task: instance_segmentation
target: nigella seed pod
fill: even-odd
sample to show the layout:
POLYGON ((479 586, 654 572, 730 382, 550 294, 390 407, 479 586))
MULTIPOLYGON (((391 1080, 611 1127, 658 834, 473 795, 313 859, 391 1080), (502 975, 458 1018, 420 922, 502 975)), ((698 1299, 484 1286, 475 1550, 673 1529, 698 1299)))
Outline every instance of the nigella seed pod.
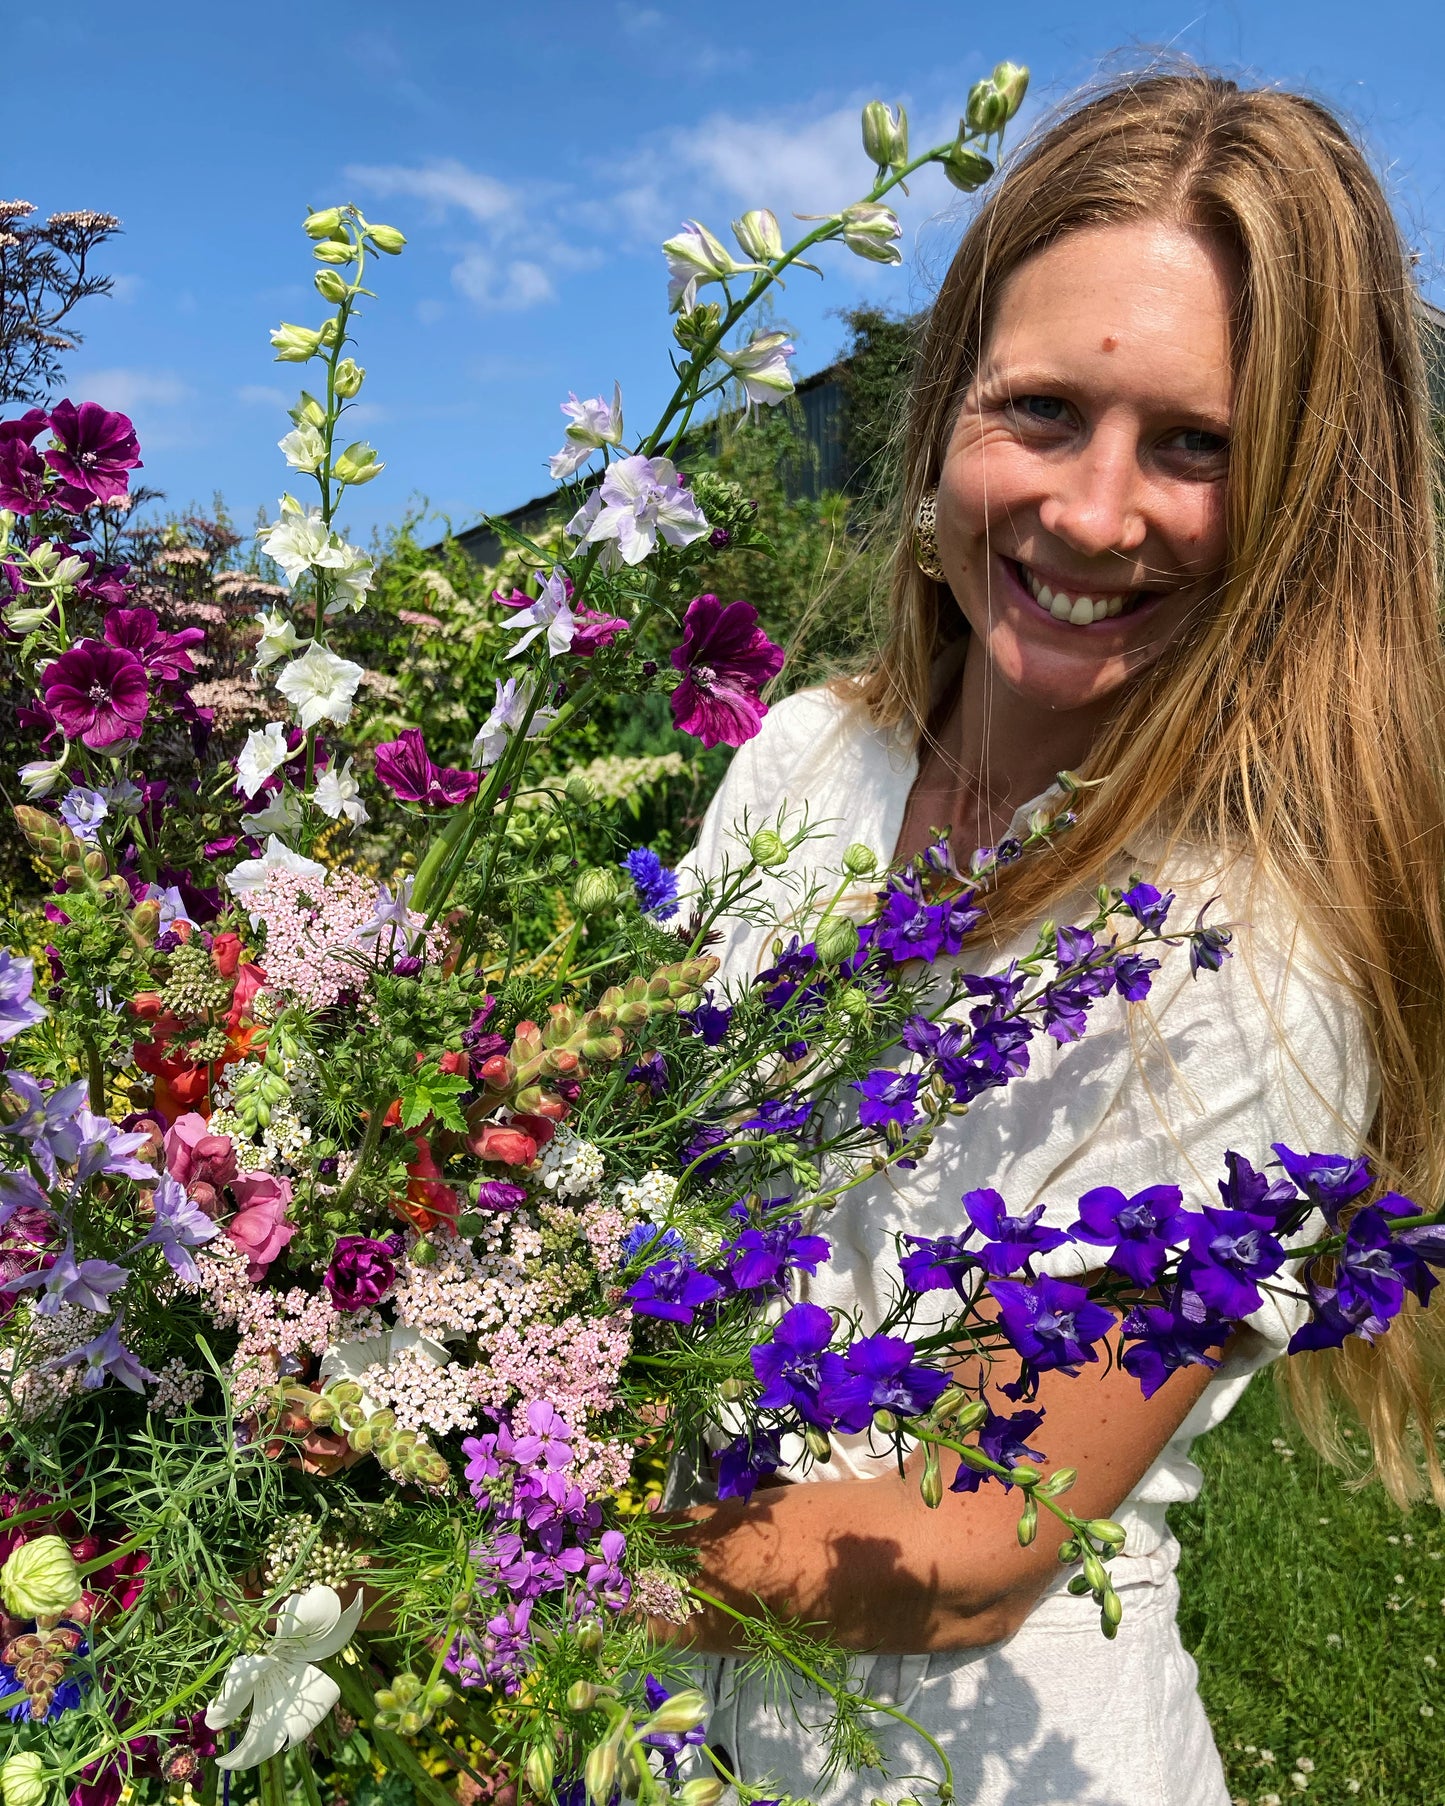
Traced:
POLYGON ((763 828, 754 833, 749 842, 750 856, 756 864, 768 868, 780 866, 786 862, 789 856, 786 844, 774 829, 763 828))

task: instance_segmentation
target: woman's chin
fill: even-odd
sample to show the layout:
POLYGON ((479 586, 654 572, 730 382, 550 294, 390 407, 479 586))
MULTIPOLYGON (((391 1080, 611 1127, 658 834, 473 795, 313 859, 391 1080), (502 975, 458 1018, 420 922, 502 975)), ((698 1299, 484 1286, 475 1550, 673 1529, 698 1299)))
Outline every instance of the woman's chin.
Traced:
POLYGON ((1021 701, 1053 714, 1098 707, 1125 688, 1140 666, 1118 650, 1097 648, 1083 643, 1072 645, 1054 633, 1047 637, 1013 631, 1007 623, 996 623, 987 640, 991 672, 1021 701))

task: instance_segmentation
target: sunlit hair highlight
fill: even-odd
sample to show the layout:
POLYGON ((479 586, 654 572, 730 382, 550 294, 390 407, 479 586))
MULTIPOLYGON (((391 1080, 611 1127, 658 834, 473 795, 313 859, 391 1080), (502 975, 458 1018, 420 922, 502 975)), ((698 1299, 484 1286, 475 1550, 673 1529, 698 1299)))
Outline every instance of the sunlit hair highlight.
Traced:
MULTIPOLYGON (((1431 1209, 1445 1193, 1445 665, 1440 638, 1434 474, 1415 288, 1398 228, 1369 163, 1341 124, 1315 101, 1191 71, 1114 83, 1048 127, 1007 168, 952 259, 921 340, 903 445, 887 637, 870 669, 846 686, 878 723, 926 734, 935 666, 946 644, 965 630, 950 592, 917 569, 906 528, 937 476, 1003 284, 1026 259, 1078 228, 1156 217, 1221 233, 1241 267, 1228 504, 1229 560, 1222 594, 1120 700, 1080 775, 1105 780, 1080 800, 1078 826, 1059 841, 1057 855, 1014 867, 993 911, 993 932, 1018 932, 1118 863, 1124 848, 1162 823, 1192 841, 1245 852, 1260 878, 1294 901, 1317 943, 1331 952, 1368 1022, 1382 1087, 1368 1148, 1387 1180, 1431 1209)), ((1368 1428, 1380 1479, 1401 1503, 1428 1486, 1445 1505, 1445 1484, 1435 1436, 1445 1384, 1445 1309, 1409 1310, 1380 1342, 1283 1363, 1290 1399, 1315 1442, 1338 1458, 1334 1407, 1344 1398, 1368 1428)))

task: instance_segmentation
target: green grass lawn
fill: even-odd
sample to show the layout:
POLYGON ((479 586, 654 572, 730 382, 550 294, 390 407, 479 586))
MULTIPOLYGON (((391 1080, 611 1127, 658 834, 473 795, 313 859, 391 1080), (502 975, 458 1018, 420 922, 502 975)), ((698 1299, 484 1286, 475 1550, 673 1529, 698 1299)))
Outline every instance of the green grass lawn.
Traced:
POLYGON ((1183 1545, 1181 1630, 1200 1667, 1201 1688, 1236 1801, 1261 1806, 1295 1799, 1324 1806, 1445 1806, 1445 1522, 1432 1504, 1402 1516, 1378 1487, 1353 1494, 1281 1417, 1271 1376, 1261 1374, 1227 1422, 1196 1446, 1196 1458, 1208 1476, 1199 1502, 1171 1511, 1171 1522, 1183 1545))

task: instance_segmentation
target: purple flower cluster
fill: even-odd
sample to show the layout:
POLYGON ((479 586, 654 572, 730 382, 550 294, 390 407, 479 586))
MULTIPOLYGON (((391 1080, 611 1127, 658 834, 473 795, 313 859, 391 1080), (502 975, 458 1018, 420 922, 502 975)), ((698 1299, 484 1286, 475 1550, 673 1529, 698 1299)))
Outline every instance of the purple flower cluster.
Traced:
POLYGON ((631 849, 621 863, 633 884, 642 913, 666 920, 676 915, 679 884, 677 872, 663 865, 658 854, 651 848, 640 847, 631 849))
POLYGON ((0 506, 25 516, 47 506, 76 514, 126 495, 130 471, 142 464, 131 420, 90 400, 77 405, 66 398, 48 413, 34 408, 18 419, 0 423, 0 506), (34 442, 48 430, 51 436, 50 448, 42 454, 34 442))

